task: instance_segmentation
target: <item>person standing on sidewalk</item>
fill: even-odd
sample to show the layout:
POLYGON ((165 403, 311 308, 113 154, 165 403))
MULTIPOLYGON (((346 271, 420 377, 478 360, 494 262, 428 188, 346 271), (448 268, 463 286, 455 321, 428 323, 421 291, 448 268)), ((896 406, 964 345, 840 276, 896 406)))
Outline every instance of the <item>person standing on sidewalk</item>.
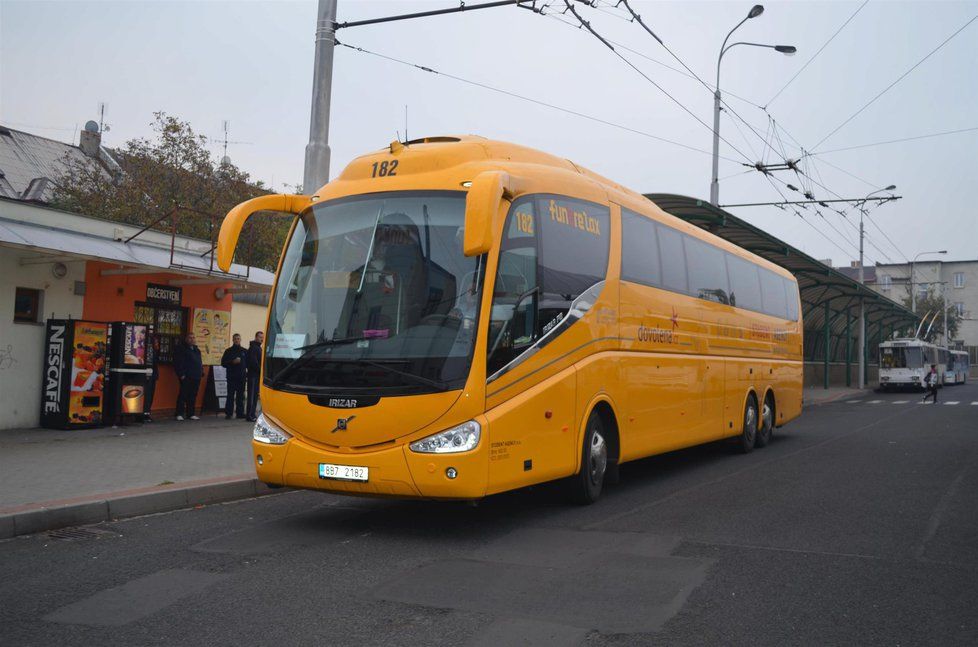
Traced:
POLYGON ((263 331, 257 331, 254 338, 250 343, 247 353, 247 420, 253 422, 257 420, 256 412, 260 383, 260 374, 262 354, 262 346, 264 335, 263 331))
POLYGON ((203 372, 201 353, 195 342, 195 337, 193 333, 188 333, 183 344, 181 344, 175 349, 173 366, 180 384, 176 407, 176 420, 184 420, 184 414, 191 420, 200 420, 195 413, 196 400, 203 372))
POLYGON ((234 412, 238 419, 245 419, 244 400, 245 374, 248 357, 248 351, 241 346, 241 335, 236 333, 232 337, 232 345, 223 352, 221 364, 226 370, 227 382, 227 393, 225 409, 226 419, 231 419, 234 412))
POLYGON ((929 397, 932 397, 935 404, 937 403, 938 375, 936 368, 936 364, 932 364, 931 369, 924 378, 924 384, 928 391, 923 398, 923 402, 926 402, 929 397))

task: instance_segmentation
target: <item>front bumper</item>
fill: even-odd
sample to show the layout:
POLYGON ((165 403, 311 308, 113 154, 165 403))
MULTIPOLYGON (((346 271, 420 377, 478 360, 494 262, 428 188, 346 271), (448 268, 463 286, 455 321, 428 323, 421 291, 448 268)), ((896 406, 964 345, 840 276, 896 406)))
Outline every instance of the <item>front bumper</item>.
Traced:
POLYGON ((308 442, 297 436, 282 445, 270 445, 252 441, 252 447, 258 479, 268 484, 327 491, 342 494, 399 498, 478 499, 486 495, 488 476, 488 454, 485 434, 480 445, 471 451, 455 454, 419 454, 411 451, 405 443, 370 452, 359 452, 327 449, 308 442), (319 478, 319 463, 365 466, 369 468, 369 482, 358 482, 319 478), (454 468, 458 476, 450 480, 446 473, 449 467, 454 468))

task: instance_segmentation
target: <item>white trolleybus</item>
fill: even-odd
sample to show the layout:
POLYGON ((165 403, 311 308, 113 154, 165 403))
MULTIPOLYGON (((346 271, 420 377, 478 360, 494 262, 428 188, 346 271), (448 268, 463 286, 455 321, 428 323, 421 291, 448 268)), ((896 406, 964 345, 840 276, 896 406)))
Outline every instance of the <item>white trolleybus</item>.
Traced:
POLYGON ((945 384, 966 384, 970 371, 970 357, 967 351, 961 350, 949 350, 949 357, 948 366, 945 375, 945 384))
POLYGON ((937 364, 938 384, 943 384, 947 361, 942 361, 942 356, 947 354, 947 350, 927 341, 915 338, 906 338, 884 341, 879 348, 879 380, 881 389, 885 390, 905 387, 924 388, 924 378, 932 364, 937 364))

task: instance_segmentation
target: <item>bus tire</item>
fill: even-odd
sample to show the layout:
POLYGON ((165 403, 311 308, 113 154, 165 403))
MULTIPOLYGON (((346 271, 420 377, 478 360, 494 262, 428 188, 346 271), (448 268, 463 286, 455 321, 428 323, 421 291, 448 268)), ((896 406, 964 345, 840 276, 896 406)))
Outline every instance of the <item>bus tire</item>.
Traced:
POLYGON ((751 452, 754 448, 757 439, 758 423, 758 407, 756 397, 754 393, 749 393, 745 406, 742 430, 740 435, 735 438, 735 448, 738 453, 746 454, 751 452))
POLYGON ((576 503, 582 505, 588 505, 596 501, 600 496, 605 476, 608 466, 608 447, 604 425, 600 415, 597 411, 592 411, 588 419, 584 436, 583 443, 580 468, 577 475, 571 477, 568 484, 570 497, 576 503))
POLYGON ((760 412, 760 426, 756 436, 755 447, 760 448, 766 447, 769 443, 772 437, 775 423, 775 404, 773 394, 769 391, 765 397, 763 405, 760 412))

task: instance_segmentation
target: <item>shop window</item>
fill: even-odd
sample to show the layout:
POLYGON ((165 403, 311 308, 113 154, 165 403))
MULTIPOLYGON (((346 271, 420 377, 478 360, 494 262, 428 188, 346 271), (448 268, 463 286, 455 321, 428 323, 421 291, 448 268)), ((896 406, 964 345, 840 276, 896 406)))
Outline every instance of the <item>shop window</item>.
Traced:
POLYGON ((188 309, 181 307, 171 307, 140 302, 135 305, 134 319, 135 323, 153 325, 155 335, 159 338, 160 347, 156 362, 166 364, 173 363, 173 354, 177 345, 187 332, 188 309))
POLYGON ((42 291, 37 289, 17 287, 15 295, 14 322, 19 323, 41 323, 41 309, 42 291))

